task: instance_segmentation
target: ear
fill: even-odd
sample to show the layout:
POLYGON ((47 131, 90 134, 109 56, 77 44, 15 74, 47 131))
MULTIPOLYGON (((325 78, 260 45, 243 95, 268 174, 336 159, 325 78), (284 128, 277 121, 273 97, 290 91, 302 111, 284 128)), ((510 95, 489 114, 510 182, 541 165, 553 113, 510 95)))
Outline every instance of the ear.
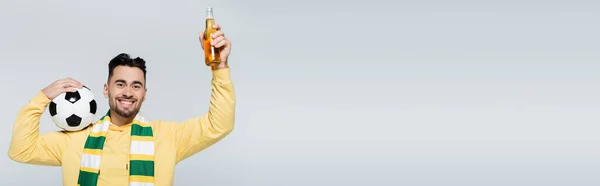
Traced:
POLYGON ((148 96, 147 92, 147 88, 145 86, 144 88, 144 96, 141 101, 144 102, 148 96))
POLYGON ((103 91, 105 99, 106 98, 108 98, 108 86, 105 82, 104 87, 104 91, 103 91))

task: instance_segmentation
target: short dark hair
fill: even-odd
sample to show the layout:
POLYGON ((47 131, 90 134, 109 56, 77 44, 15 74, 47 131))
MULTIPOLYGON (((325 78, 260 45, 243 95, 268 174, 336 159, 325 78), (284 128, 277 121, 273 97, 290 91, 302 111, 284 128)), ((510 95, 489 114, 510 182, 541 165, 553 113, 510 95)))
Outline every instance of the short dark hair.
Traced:
POLYGON ((109 62, 108 66, 109 70, 108 79, 109 79, 113 76, 114 70, 117 66, 121 66, 136 67, 142 70, 144 75, 144 79, 146 79, 146 67, 145 62, 142 58, 138 57, 134 58, 131 58, 129 54, 124 53, 120 53, 109 62))

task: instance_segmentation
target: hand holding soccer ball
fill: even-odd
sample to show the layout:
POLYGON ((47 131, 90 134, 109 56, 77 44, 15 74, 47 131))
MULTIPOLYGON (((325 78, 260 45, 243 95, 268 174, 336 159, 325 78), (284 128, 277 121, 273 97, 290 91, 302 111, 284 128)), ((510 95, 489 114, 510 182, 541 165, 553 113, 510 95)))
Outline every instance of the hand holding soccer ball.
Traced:
POLYGON ((41 91, 51 100, 53 99, 57 96, 62 93, 69 92, 75 92, 77 88, 78 89, 82 88, 83 84, 71 78, 67 78, 59 80, 58 80, 48 86, 41 91))
POLYGON ((53 123, 58 127, 67 131, 78 131, 83 129, 95 122, 95 114, 98 107, 93 94, 90 89, 79 82, 70 78, 65 78, 67 79, 58 80, 42 90, 47 97, 52 100, 49 105, 49 112, 52 118, 53 123))

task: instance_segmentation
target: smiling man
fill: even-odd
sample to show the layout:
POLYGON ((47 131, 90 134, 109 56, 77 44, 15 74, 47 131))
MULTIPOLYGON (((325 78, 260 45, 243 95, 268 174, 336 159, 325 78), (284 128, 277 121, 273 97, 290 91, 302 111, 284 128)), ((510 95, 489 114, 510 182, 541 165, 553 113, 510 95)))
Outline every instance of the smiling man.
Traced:
MULTIPOLYGON (((60 131, 39 134, 40 117, 52 99, 62 93, 71 91, 84 86, 79 82, 69 78, 56 81, 42 90, 21 109, 17 117, 8 154, 11 159, 18 162, 40 165, 62 166, 63 186, 169 186, 173 184, 173 180, 175 165, 182 160, 203 150, 221 140, 233 130, 235 110, 235 96, 227 59, 231 49, 231 44, 220 29, 219 25, 214 25, 218 32, 213 34, 214 40, 211 44, 221 50, 221 63, 211 67, 212 75, 212 92, 208 113, 180 122, 166 121, 162 120, 146 121, 139 112, 146 95, 146 64, 142 58, 131 58, 128 54, 122 53, 113 58, 108 65, 109 74, 104 89, 104 95, 108 100, 110 110, 97 122, 84 130, 72 132, 60 131)), ((202 32, 199 40, 204 40, 202 32)), ((164 111, 175 111, 170 108, 164 111)))

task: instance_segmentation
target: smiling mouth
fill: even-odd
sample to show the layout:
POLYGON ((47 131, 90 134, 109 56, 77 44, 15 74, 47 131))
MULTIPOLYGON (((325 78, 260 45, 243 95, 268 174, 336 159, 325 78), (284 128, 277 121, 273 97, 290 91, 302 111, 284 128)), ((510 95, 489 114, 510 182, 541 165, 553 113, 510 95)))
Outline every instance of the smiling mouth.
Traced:
POLYGON ((118 99, 117 101, 122 105, 129 106, 133 105, 135 102, 134 100, 128 100, 118 99))

